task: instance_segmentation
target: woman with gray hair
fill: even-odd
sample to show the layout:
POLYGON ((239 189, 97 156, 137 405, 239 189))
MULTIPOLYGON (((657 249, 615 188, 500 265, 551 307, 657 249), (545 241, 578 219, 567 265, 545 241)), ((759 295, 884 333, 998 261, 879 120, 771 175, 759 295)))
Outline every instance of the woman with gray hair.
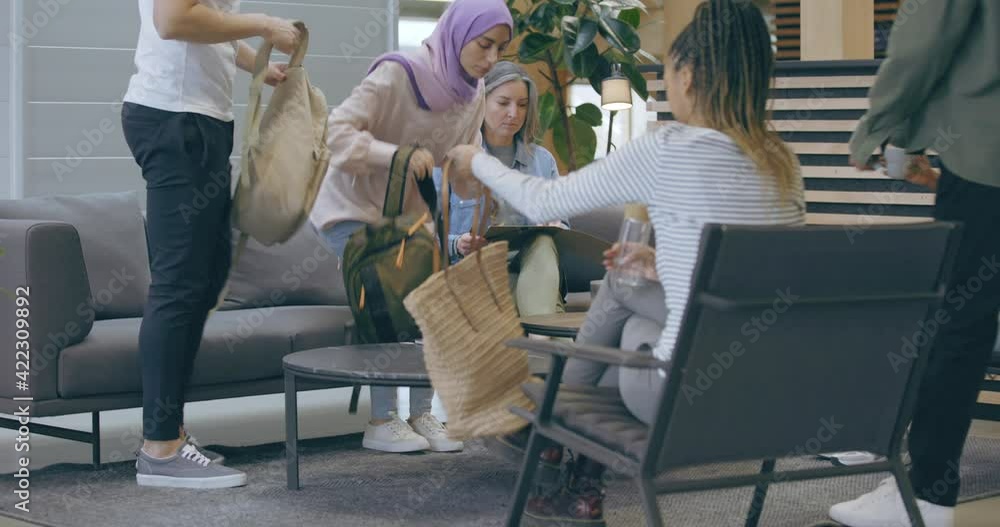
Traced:
MULTIPOLYGON (((538 109, 537 92, 533 81, 521 67, 509 61, 501 61, 496 64, 484 78, 486 91, 486 111, 482 127, 483 147, 506 166, 530 175, 551 179, 559 178, 555 159, 549 151, 535 143, 538 127, 538 109)), ((513 254, 510 261, 511 284, 520 316, 550 314, 564 311, 557 249, 551 236, 539 235, 524 243, 520 250, 513 254)), ((449 236, 451 257, 455 262, 485 243, 483 239, 475 239, 471 232, 477 199, 463 200, 453 193, 451 197, 451 224, 449 236)), ((493 225, 535 225, 529 219, 503 201, 495 201, 489 222, 493 225)), ((568 222, 555 220, 550 225, 568 228, 568 222)), ((440 171, 435 171, 435 181, 440 189, 440 171)))

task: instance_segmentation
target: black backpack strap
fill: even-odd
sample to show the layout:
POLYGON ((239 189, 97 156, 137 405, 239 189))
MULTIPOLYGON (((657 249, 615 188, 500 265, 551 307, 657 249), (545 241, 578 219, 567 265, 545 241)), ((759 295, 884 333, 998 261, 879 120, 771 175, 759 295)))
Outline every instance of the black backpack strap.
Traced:
MULTIPOLYGON (((394 156, 391 164, 383 207, 383 217, 396 217, 402 215, 403 203, 405 194, 408 166, 413 153, 420 147, 415 145, 405 145, 399 147, 394 156)), ((436 215, 437 207, 437 192, 431 175, 427 174, 423 179, 418 179, 416 183, 422 197, 430 210, 432 215, 436 215)))
POLYGON ((389 343, 398 341, 395 329, 380 279, 374 266, 366 266, 360 270, 360 276, 365 292, 365 306, 371 317, 376 334, 377 343, 389 343))

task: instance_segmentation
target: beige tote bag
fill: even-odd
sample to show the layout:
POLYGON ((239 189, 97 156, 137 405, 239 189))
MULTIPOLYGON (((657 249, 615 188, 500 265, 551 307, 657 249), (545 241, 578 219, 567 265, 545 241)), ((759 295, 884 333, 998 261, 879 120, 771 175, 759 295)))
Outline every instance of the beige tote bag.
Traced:
POLYGON ((308 49, 309 33, 303 22, 295 22, 301 33, 301 41, 291 58, 286 72, 287 78, 275 88, 265 111, 261 112, 261 96, 273 45, 266 39, 257 52, 254 76, 251 86, 242 146, 241 171, 233 202, 233 224, 242 234, 240 247, 248 235, 266 246, 288 241, 308 218, 329 163, 330 155, 326 145, 328 108, 324 94, 311 84, 302 63, 308 49))
MULTIPOLYGON (((448 431, 452 438, 464 440, 472 438, 507 434, 523 428, 528 422, 508 411, 512 405, 532 409, 534 405, 523 393, 521 384, 539 380, 530 374, 527 352, 506 346, 505 341, 525 336, 509 287, 507 241, 489 244, 452 266, 448 266, 447 236, 441 248, 442 270, 437 271, 404 299, 404 305, 420 327, 423 337, 424 360, 433 387, 437 393, 448 416, 448 431)), ((448 173, 450 164, 445 165, 442 180, 442 196, 444 232, 448 233, 448 173)), ((474 232, 480 235, 487 213, 477 208, 474 232)), ((487 189, 485 203, 492 203, 487 189)))

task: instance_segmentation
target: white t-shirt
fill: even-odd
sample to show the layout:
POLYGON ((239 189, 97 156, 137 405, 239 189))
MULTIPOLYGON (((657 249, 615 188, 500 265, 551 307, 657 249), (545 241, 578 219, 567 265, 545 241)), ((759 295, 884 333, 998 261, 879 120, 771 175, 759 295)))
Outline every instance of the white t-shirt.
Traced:
MULTIPOLYGON (((225 121, 233 121, 232 100, 233 85, 236 72, 236 42, 213 44, 202 44, 160 39, 153 22, 154 0, 139 0, 141 25, 135 58, 135 62, 138 72, 131 77, 124 101, 173 112, 189 112, 202 114, 225 121)), ((228 13, 238 12, 240 0, 199 0, 204 6, 228 13)))

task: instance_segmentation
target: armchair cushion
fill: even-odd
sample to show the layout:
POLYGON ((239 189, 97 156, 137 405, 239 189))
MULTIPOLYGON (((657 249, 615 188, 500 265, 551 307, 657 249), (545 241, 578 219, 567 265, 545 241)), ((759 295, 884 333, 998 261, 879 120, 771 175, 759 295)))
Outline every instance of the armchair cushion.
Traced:
POLYGON ((149 265, 144 221, 136 192, 78 195, 60 195, 11 200, 0 200, 0 219, 43 220, 64 222, 73 226, 78 232, 93 302, 92 318, 99 320, 141 316, 150 281, 149 265))
MULTIPOLYGON (((573 385, 562 385, 557 393, 556 402, 553 408, 553 419, 563 426, 621 453, 639 459, 647 446, 648 427, 631 414, 620 397, 618 389, 573 385)), ((539 408, 544 400, 545 383, 527 383, 521 387, 524 392, 539 408)))

